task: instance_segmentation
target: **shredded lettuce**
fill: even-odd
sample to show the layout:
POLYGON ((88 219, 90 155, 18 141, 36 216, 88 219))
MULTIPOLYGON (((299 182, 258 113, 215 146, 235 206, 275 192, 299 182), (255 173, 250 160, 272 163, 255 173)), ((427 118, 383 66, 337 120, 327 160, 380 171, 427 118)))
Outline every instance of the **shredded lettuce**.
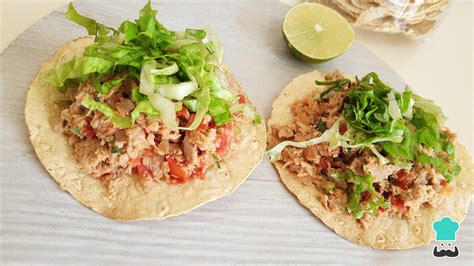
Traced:
POLYGON ((352 191, 349 196, 349 199, 346 207, 349 213, 356 219, 362 218, 365 213, 372 215, 376 214, 379 208, 386 208, 391 205, 391 201, 385 201, 382 197, 378 197, 373 184, 373 177, 371 174, 363 175, 357 175, 349 170, 343 174, 335 175, 331 175, 332 177, 345 179, 348 182, 354 184, 352 191), (371 195, 376 196, 376 200, 369 199, 365 204, 360 201, 362 193, 369 192, 371 195))
POLYGON ((172 65, 159 69, 155 69, 151 70, 151 74, 156 75, 162 75, 167 76, 172 75, 178 72, 179 70, 179 68, 175 62, 173 62, 172 65))
POLYGON ((97 91, 98 92, 104 95, 108 94, 112 88, 117 87, 127 78, 126 76, 115 80, 111 80, 106 82, 102 84, 100 81, 100 77, 94 79, 94 85, 97 91))
POLYGON ((104 103, 98 102, 92 99, 89 95, 85 95, 81 103, 82 105, 83 106, 91 111, 98 111, 100 112, 110 119, 111 122, 118 127, 123 128, 129 128, 132 126, 132 122, 130 118, 124 117, 122 117, 111 108, 111 107, 104 103))
POLYGON ((244 116, 252 120, 254 124, 258 124, 262 123, 262 119, 260 115, 253 110, 252 109, 248 104, 240 104, 230 107, 230 112, 234 113, 237 112, 242 112, 244 116))
POLYGON ((189 111, 194 112, 198 111, 197 110, 197 107, 198 103, 197 99, 193 98, 186 98, 182 101, 183 103, 189 111))
POLYGON ((206 38, 204 41, 206 44, 206 46, 213 56, 215 60, 215 64, 219 64, 222 62, 224 54, 224 48, 214 32, 210 27, 206 26, 202 29, 206 32, 206 38))
MULTIPOLYGON (((109 94, 112 89, 119 86, 125 79, 139 80, 139 88, 132 88, 131 98, 136 105, 127 122, 118 119, 114 110, 105 104, 91 99, 85 100, 84 105, 104 113, 112 120, 123 125, 133 124, 140 113, 160 117, 169 128, 177 128, 176 113, 184 104, 189 111, 196 113, 193 124, 181 130, 193 130, 197 128, 206 114, 210 115, 217 125, 222 125, 232 121, 233 115, 230 109, 236 97, 221 84, 218 76, 218 67, 222 61, 224 50, 217 37, 209 27, 198 29, 188 29, 183 32, 170 31, 156 19, 157 11, 151 8, 151 2, 147 1, 144 7, 140 10, 138 19, 131 21, 124 21, 116 30, 78 13, 71 2, 65 15, 72 21, 85 28, 89 34, 95 36, 94 43, 85 48, 83 56, 74 58, 50 71, 43 80, 64 93, 71 84, 91 80, 98 93, 104 95, 109 94), (101 80, 105 78, 110 79, 102 84, 101 80)), ((254 121, 261 121, 260 116, 255 116, 254 121)))
POLYGON ((140 47, 128 46, 121 44, 113 42, 96 42, 85 49, 84 55, 87 56, 99 57, 111 62, 113 62, 115 66, 131 66, 138 69, 143 63, 143 58, 146 54, 144 50, 140 47))
POLYGON ((210 102, 210 93, 209 89, 205 87, 197 94, 195 95, 196 101, 196 113, 195 118, 189 127, 181 127, 178 129, 185 130, 195 130, 201 123, 203 118, 208 111, 210 102))
POLYGON ((184 97, 185 97, 197 90, 198 88, 194 82, 188 81, 189 82, 184 82, 177 84, 168 84, 160 85, 156 87, 156 91, 166 98, 180 101, 184 99, 184 97))
POLYGON ((228 102, 223 99, 216 97, 211 95, 209 106, 209 113, 211 117, 215 122, 217 126, 220 126, 225 124, 232 120, 232 114, 229 109, 228 102))
POLYGON ((139 88, 133 88, 132 90, 132 94, 131 96, 132 100, 136 103, 138 103, 142 101, 147 99, 147 96, 143 94, 142 95, 139 91, 139 88))
POLYGON ((416 138, 416 133, 410 128, 406 127, 404 131, 403 138, 402 142, 396 142, 386 141, 380 143, 385 152, 393 158, 398 160, 402 158, 406 160, 414 160, 416 154, 418 142, 416 138))
POLYGON ((104 36, 111 32, 118 33, 115 29, 105 26, 99 23, 94 20, 81 15, 76 11, 72 4, 72 2, 70 2, 68 6, 68 8, 66 12, 66 17, 70 20, 86 28, 89 35, 104 36))
POLYGON ((283 149, 289 146, 300 148, 306 148, 310 146, 326 142, 332 142, 333 145, 337 145, 339 133, 339 128, 340 118, 331 128, 327 130, 319 137, 314 138, 306 141, 297 142, 293 141, 284 141, 278 144, 271 149, 267 151, 268 156, 269 155, 272 162, 281 159, 281 153, 283 149))
POLYGON ((111 62, 98 57, 90 57, 87 56, 83 57, 75 57, 69 61, 65 63, 57 65, 55 69, 47 74, 44 78, 45 82, 60 89, 61 91, 65 91, 67 88, 64 87, 66 81, 76 79, 88 77, 91 74, 95 73, 102 74, 106 73, 112 69, 113 65, 111 62))
POLYGON ((139 92, 145 95, 149 96, 155 93, 155 85, 154 76, 152 73, 152 69, 153 71, 156 67, 156 61, 152 60, 153 61, 146 62, 143 66, 140 75, 140 87, 139 92))
POLYGON ((160 116, 160 112, 156 109, 153 106, 150 102, 149 100, 144 99, 139 102, 131 113, 131 120, 133 125, 138 117, 139 117, 140 113, 142 113, 146 114, 150 116, 160 116))
POLYGON ((399 106, 394 93, 392 90, 391 92, 387 94, 387 96, 389 103, 388 108, 390 116, 395 120, 402 119, 402 117, 399 106))
POLYGON ((413 94, 410 89, 409 86, 406 86, 405 90, 402 94, 400 98, 400 109, 402 116, 408 120, 411 120, 413 115, 413 104, 414 106, 413 94))
POLYGON ((427 113, 429 113, 434 116, 434 117, 439 126, 443 125, 446 119, 445 115, 443 114, 442 109, 438 106, 431 100, 425 99, 417 95, 413 95, 414 103, 414 108, 417 108, 422 110, 427 113))
POLYGON ((175 105, 171 100, 167 99, 160 94, 158 93, 154 93, 156 94, 149 95, 149 99, 153 107, 159 112, 160 116, 160 117, 166 126, 171 129, 177 129, 178 127, 177 121, 176 118, 176 110, 175 105))

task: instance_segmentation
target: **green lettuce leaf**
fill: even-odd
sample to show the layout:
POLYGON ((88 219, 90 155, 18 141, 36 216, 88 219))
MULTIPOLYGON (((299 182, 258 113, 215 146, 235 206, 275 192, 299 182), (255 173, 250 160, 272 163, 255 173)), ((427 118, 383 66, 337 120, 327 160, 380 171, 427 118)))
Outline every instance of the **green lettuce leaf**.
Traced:
POLYGON ((148 96, 150 102, 155 109, 159 112, 160 116, 161 119, 168 128, 173 129, 177 129, 178 125, 176 119, 176 108, 174 103, 170 100, 157 93, 148 96))
POLYGON ((116 33, 117 31, 114 29, 101 24, 90 18, 80 15, 74 7, 71 1, 68 5, 68 8, 66 12, 66 17, 70 20, 87 29, 88 35, 105 36, 109 33, 112 32, 116 33))
POLYGON ((378 196, 373 185, 373 178, 371 174, 365 175, 357 175, 349 170, 341 176, 348 182, 354 184, 346 207, 349 213, 356 219, 362 218, 365 213, 372 215, 376 214, 379 208, 386 208, 391 205, 391 201, 385 201, 382 197, 378 197, 375 201, 370 199, 368 201, 365 206, 360 200, 362 193, 366 192, 366 191, 375 196, 378 196))
POLYGON ((232 113, 230 112, 228 102, 223 99, 216 97, 213 95, 211 95, 209 106, 209 113, 216 124, 218 126, 224 125, 232 120, 232 113))
POLYGON ((122 84, 123 80, 124 80, 128 77, 126 76, 123 77, 115 80, 110 80, 102 84, 100 81, 100 77, 94 79, 93 84, 96 89, 96 91, 104 95, 107 95, 110 91, 112 88, 117 87, 122 84))
POLYGON ((66 81, 76 79, 85 79, 89 77, 92 73, 104 74, 110 71, 113 67, 113 63, 98 57, 90 57, 86 56, 84 57, 75 57, 69 61, 58 65, 52 70, 46 74, 43 80, 47 83, 57 88, 61 91, 65 91, 68 89, 64 86, 66 81))
POLYGON ((128 46, 116 43, 110 42, 96 42, 85 49, 84 55, 87 56, 99 57, 114 63, 114 65, 127 65, 132 66, 136 68, 140 68, 142 64, 144 55, 146 54, 140 47, 132 46, 128 46))
POLYGON ((289 146, 300 148, 306 148, 310 146, 326 142, 334 142, 333 145, 338 146, 338 144, 334 144, 335 142, 339 142, 339 128, 340 118, 332 127, 324 132, 321 136, 305 141, 298 142, 292 141, 285 141, 281 142, 275 146, 271 149, 267 151, 268 156, 269 155, 272 162, 281 159, 281 153, 283 149, 289 146))
POLYGON ((146 99, 142 99, 144 100, 139 101, 135 108, 131 113, 131 120, 133 125, 138 117, 139 117, 140 113, 142 113, 146 114, 150 116, 160 116, 160 112, 154 108, 152 104, 146 99))
POLYGON ((143 47, 147 49, 153 49, 157 51, 167 50, 172 44, 176 39, 175 33, 167 29, 160 23, 156 19, 157 11, 151 8, 151 3, 149 0, 146 5, 141 9, 139 13, 140 17, 135 21, 138 28, 139 33, 140 37, 136 41, 143 47))
POLYGON ((389 141, 380 142, 380 144, 384 150, 389 155, 390 155, 393 160, 399 160, 401 156, 401 158, 412 161, 415 159, 418 143, 417 135, 414 131, 407 127, 406 127, 404 131, 403 137, 402 141, 398 143, 389 141))
POLYGON ((442 109, 438 106, 431 100, 425 99, 417 95, 413 95, 414 103, 414 107, 420 110, 420 109, 427 113, 431 114, 434 118, 438 125, 441 126, 443 125, 446 119, 445 115, 443 114, 442 109))
POLYGON ((132 122, 130 118, 126 117, 122 117, 115 112, 111 107, 104 103, 98 102, 92 99, 89 95, 85 95, 81 103, 82 105, 83 106, 91 111, 98 111, 105 115, 108 119, 109 118, 112 123, 118 127, 123 128, 129 128, 132 126, 132 122))
POLYGON ((209 89, 205 87, 206 88, 203 88, 194 95, 196 100, 197 100, 196 113, 195 118, 189 127, 181 127, 178 129, 185 130, 194 130, 201 124, 202 120, 208 111, 211 98, 209 89))
POLYGON ((147 100, 147 96, 139 92, 139 88, 136 87, 132 89, 132 93, 131 97, 134 102, 137 103, 141 102, 142 101, 147 100))

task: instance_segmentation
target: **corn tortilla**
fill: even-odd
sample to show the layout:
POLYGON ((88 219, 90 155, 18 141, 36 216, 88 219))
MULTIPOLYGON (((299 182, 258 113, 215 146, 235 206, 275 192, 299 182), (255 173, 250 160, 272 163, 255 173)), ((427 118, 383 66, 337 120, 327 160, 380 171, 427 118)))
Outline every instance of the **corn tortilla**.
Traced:
MULTIPOLYGON (((457 161, 462 168, 461 172, 451 183, 454 189, 437 208, 424 208, 420 211, 420 215, 411 220, 395 218, 374 219, 367 225, 367 229, 363 229, 357 225, 356 220, 344 209, 339 208, 334 212, 327 210, 320 201, 322 193, 313 186, 307 186, 308 182, 303 182, 305 177, 300 177, 283 167, 284 163, 280 161, 273 162, 283 183, 298 199, 302 205, 306 207, 325 224, 343 238, 360 245, 377 249, 406 249, 429 244, 436 237, 432 228, 433 222, 445 216, 449 216, 460 223, 466 216, 470 201, 474 193, 474 166, 466 148, 455 141, 457 161)), ((324 74, 314 71, 297 77, 285 87, 283 91, 273 104, 270 118, 268 122, 268 143, 269 149, 279 142, 271 133, 271 127, 275 125, 286 125, 292 121, 293 115, 290 106, 293 102, 308 95, 313 95, 324 90, 324 86, 316 86, 314 80, 324 80, 324 74)), ((353 79, 350 75, 344 74, 346 78, 353 79)))
MULTIPOLYGON (((31 142, 39 159, 50 174, 58 183, 61 189, 68 191, 76 200, 100 214, 113 219, 122 220, 157 219, 163 219, 189 211, 211 201, 231 193, 241 184, 263 158, 265 143, 265 127, 263 123, 256 125, 251 122, 239 125, 242 132, 242 140, 221 164, 221 170, 214 166, 209 169, 204 180, 192 180, 182 185, 173 185, 163 182, 154 184, 150 190, 145 192, 135 178, 128 176, 124 179, 127 184, 120 188, 116 196, 111 196, 101 182, 83 171, 73 155, 73 148, 69 145, 65 136, 54 131, 50 125, 49 121, 58 117, 61 111, 57 103, 66 97, 55 88, 45 84, 42 80, 43 76, 57 65, 70 59, 75 55, 82 55, 85 47, 93 43, 93 38, 78 38, 64 45, 45 63, 41 67, 37 75, 30 85, 26 100, 25 111, 25 116, 30 135, 31 142)), ((235 93, 245 95, 228 70, 226 70, 229 81, 229 89, 235 93)))

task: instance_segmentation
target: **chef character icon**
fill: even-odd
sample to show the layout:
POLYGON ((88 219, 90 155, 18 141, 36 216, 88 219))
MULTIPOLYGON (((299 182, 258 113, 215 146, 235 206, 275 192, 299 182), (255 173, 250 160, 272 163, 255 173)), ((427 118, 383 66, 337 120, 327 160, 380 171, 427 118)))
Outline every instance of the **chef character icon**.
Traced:
POLYGON ((434 257, 458 257, 459 253, 458 247, 454 245, 453 241, 456 241, 456 233, 459 229, 459 223, 453 220, 449 217, 444 217, 439 220, 434 222, 432 226, 436 234, 436 241, 441 243, 439 245, 435 245, 433 252, 434 257))

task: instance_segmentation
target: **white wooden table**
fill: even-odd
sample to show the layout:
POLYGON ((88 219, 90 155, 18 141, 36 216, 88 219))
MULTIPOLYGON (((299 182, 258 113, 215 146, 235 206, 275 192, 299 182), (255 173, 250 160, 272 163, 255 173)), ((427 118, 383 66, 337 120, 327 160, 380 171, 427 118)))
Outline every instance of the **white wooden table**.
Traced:
MULTIPOLYGON (((62 43, 85 34, 83 29, 66 20, 63 8, 43 18, 22 34, 1 54, 0 111, 1 154, 0 173, 0 263, 93 263, 103 264, 174 263, 183 265, 189 263, 272 263, 397 264, 468 264, 474 260, 474 207, 470 207, 470 213, 461 227, 456 244, 461 251, 457 259, 435 259, 431 254, 434 245, 405 251, 378 251, 360 247, 341 238, 330 230, 298 203, 279 181, 277 174, 266 158, 248 179, 234 194, 208 204, 192 212, 163 221, 143 221, 128 223, 113 221, 99 215, 76 202, 68 193, 61 191, 37 159, 29 142, 23 111, 27 88, 39 67, 62 43)), ((170 29, 183 30, 188 27, 212 26, 226 48, 225 60, 262 114, 268 117, 272 101, 292 78, 315 68, 323 70, 341 69, 351 73, 361 75, 374 70, 396 87, 402 89, 405 84, 402 79, 368 50, 356 43, 350 51, 335 60, 319 65, 304 64, 294 58, 285 46, 281 36, 281 21, 289 6, 269 1, 188 1, 184 3, 177 1, 161 1, 156 5, 160 21, 170 29)), ((85 1, 76 1, 77 10, 115 27, 123 20, 136 18, 143 3, 119 1, 112 3, 85 1)))

